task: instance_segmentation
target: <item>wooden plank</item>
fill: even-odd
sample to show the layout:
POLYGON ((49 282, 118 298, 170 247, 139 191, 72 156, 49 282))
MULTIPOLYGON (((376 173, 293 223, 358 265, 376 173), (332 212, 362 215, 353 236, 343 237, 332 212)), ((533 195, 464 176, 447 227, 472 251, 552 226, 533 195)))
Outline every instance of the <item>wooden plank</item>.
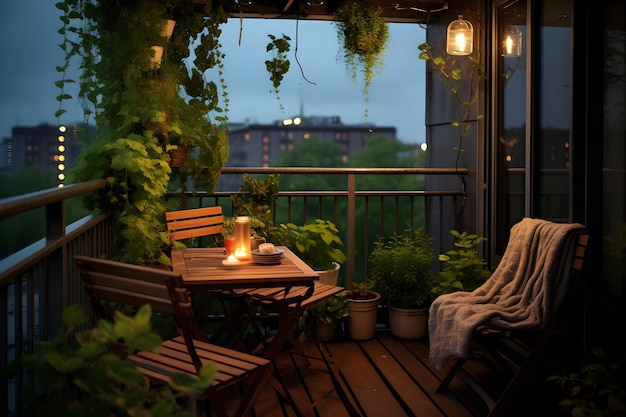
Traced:
POLYGON ((310 359, 308 366, 298 355, 285 352, 277 355, 274 362, 280 371, 281 378, 291 393, 301 406, 304 415, 313 415, 339 417, 348 417, 348 414, 333 388, 328 371, 324 365, 315 346, 309 343, 304 348, 304 352, 310 359))
MULTIPOLYGON (((431 401, 430 394, 426 392, 420 384, 421 379, 434 379, 430 373, 425 371, 410 353, 394 337, 388 337, 383 340, 376 339, 361 343, 362 348, 368 354, 371 361, 392 388, 397 402, 406 410, 408 415, 416 416, 421 414, 433 417, 445 415, 431 401), (394 354, 403 355, 403 359, 409 362, 401 364, 397 362, 394 354), (385 343, 396 348, 394 353, 386 348, 385 343)), ((434 381, 431 386, 437 386, 434 381)))
MULTIPOLYGON (((428 359, 428 350, 421 350, 424 346, 423 341, 414 341, 404 342, 392 336, 381 337, 384 345, 390 354, 417 385, 419 389, 415 391, 421 396, 410 403, 413 410, 427 409, 428 404, 441 410, 431 415, 442 415, 460 417, 471 417, 472 415, 466 408, 459 403, 457 398, 452 393, 436 393, 440 380, 426 364, 428 359)), ((397 389, 402 397, 406 397, 412 394, 406 392, 405 388, 401 383, 397 389)))
POLYGON ((346 342, 339 344, 327 344, 328 349, 337 365, 346 379, 346 383, 352 391, 357 402, 364 413, 364 417, 373 417, 386 416, 401 417, 408 416, 392 393, 387 387, 370 363, 368 359, 356 342, 346 342))

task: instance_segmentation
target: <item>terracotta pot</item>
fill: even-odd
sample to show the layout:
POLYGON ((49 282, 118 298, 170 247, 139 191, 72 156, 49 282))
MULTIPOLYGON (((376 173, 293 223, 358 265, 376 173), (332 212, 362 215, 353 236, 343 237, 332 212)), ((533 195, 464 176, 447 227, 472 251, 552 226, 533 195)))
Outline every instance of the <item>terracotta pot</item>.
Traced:
POLYGON ((389 306, 389 317, 391 333, 399 338, 412 340, 424 338, 427 334, 428 326, 428 308, 410 309, 399 308, 391 306, 389 306))
POLYGON ((170 159, 169 163, 170 167, 175 168, 179 168, 185 165, 188 155, 188 146, 178 145, 177 149, 174 149, 169 152, 170 159))
POLYGON ((380 298, 380 294, 372 291, 375 295, 376 298, 364 300, 348 299, 347 307, 349 311, 348 324, 348 334, 351 339, 358 340, 367 340, 373 338, 375 334, 378 306, 380 298))

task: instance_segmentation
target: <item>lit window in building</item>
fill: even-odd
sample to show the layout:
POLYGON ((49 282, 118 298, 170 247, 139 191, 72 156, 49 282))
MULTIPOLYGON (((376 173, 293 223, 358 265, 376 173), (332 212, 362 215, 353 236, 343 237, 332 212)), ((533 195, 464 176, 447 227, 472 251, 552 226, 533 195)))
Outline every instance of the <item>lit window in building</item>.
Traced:
POLYGON ((264 144, 265 143, 269 143, 270 138, 268 136, 264 136, 262 140, 264 144))
POLYGON ((310 138, 310 134, 308 133, 306 133, 303 135, 304 139, 308 139, 310 138))
POLYGON ((244 137, 245 140, 248 141, 250 140, 250 134, 248 133, 246 133, 244 137))

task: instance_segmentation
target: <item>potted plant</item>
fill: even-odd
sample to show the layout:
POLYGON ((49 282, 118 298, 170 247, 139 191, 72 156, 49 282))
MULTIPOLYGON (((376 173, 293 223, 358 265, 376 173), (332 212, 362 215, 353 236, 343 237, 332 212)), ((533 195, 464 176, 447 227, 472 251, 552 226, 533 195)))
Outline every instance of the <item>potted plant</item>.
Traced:
MULTIPOLYGON (((228 155, 228 144, 218 86, 208 75, 208 71, 220 65, 223 55, 219 49, 219 25, 227 20, 227 14, 219 7, 204 6, 203 14, 199 14, 195 4, 182 0, 174 0, 166 4, 145 0, 131 2, 64 0, 56 5, 61 11, 62 49, 65 53, 65 64, 58 67, 62 78, 57 83, 62 92, 57 96, 61 103, 71 98, 66 88, 77 82, 87 123, 92 116, 96 123, 96 136, 88 139, 87 147, 79 156, 70 178, 74 181, 85 181, 104 178, 109 185, 108 189, 88 202, 95 210, 107 210, 113 205, 116 209, 115 233, 121 261, 144 264, 168 263, 164 215, 166 208, 165 196, 169 187, 179 180, 184 188, 190 178, 193 186, 212 192, 228 155), (188 158, 183 168, 171 171, 169 151, 188 145, 188 158), (67 78, 64 74, 77 57, 82 72, 78 81, 67 78), (171 36, 163 31, 168 20, 174 22, 171 36), (196 57, 192 61, 187 58, 190 54, 196 57)), ((61 107, 56 116, 61 117, 64 111, 61 107)))
POLYGON ((404 339, 416 339, 423 338, 427 333, 427 319, 428 307, 431 301, 431 289, 433 284, 432 269, 433 256, 430 239, 421 229, 408 228, 400 235, 395 233, 389 238, 380 237, 368 258, 369 276, 376 281, 376 288, 380 291, 383 302, 389 306, 389 319, 392 334, 404 339))
POLYGON ((320 282, 336 286, 340 265, 346 261, 346 256, 342 249, 343 243, 339 235, 339 231, 333 222, 317 218, 314 223, 303 225, 297 225, 293 223, 283 224, 273 230, 272 235, 269 240, 273 243, 287 246, 301 259, 314 270, 320 274, 320 282))
POLYGON ((366 105, 365 112, 366 120, 368 115, 369 92, 375 72, 383 66, 382 60, 389 37, 389 31, 387 21, 381 16, 380 9, 363 5, 353 2, 339 8, 334 14, 336 28, 339 42, 343 48, 347 69, 353 81, 356 82, 358 71, 362 74, 364 83, 363 90, 366 105))
POLYGON ((268 237, 274 225, 274 219, 276 208, 278 202, 279 184, 280 175, 276 174, 269 174, 266 179, 252 177, 246 173, 242 176, 243 182, 238 191, 239 192, 231 196, 235 216, 248 216, 251 220, 251 227, 258 237, 262 237, 269 241, 268 237))
POLYGON ((349 314, 347 326, 348 335, 351 339, 358 340, 368 340, 374 337, 375 333, 377 318, 378 307, 381 296, 378 292, 374 291, 375 281, 367 279, 363 281, 354 283, 350 290, 347 291, 347 305, 349 314))
POLYGON ((491 276, 492 272, 487 266, 487 262, 478 256, 477 246, 486 240, 486 238, 473 234, 451 230, 451 233, 454 237, 454 249, 439 255, 439 261, 444 265, 442 269, 435 279, 431 292, 434 298, 440 295, 457 291, 472 291, 480 286, 491 276))
POLYGON ((344 291, 306 308, 300 316, 298 320, 298 325, 299 339, 304 342, 311 332, 315 332, 316 339, 323 342, 327 342, 333 340, 335 336, 337 328, 337 324, 343 319, 349 315, 347 304, 347 292, 344 291))
POLYGON ((190 415, 181 405, 189 392, 199 395, 213 382, 216 372, 215 364, 210 362, 205 365, 206 371, 197 381, 181 374, 168 385, 157 387, 151 386, 132 361, 125 359, 126 355, 138 350, 157 351, 162 345, 162 339, 151 330, 150 321, 152 309, 148 304, 140 308, 134 316, 130 317, 116 311, 113 323, 101 319, 96 327, 78 331, 89 320, 79 306, 73 305, 63 311, 64 324, 54 339, 42 342, 35 351, 23 354, 9 366, 9 373, 13 374, 22 369, 30 372, 34 379, 33 391, 23 397, 28 399, 28 403, 20 405, 27 407, 35 415, 51 414, 69 416, 86 416, 98 411, 98 415, 109 415, 128 416, 134 415, 155 416, 160 415, 177 416, 190 415))

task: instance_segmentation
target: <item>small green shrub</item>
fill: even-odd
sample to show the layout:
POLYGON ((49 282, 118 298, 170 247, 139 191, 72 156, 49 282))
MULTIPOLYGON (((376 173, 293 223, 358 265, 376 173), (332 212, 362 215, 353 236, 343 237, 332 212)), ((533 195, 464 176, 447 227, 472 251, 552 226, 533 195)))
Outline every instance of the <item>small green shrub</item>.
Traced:
POLYGON ((606 349, 597 348, 593 350, 594 358, 593 362, 584 364, 579 371, 561 375, 554 375, 547 378, 560 387, 564 396, 560 403, 561 409, 572 417, 626 417, 626 354, 622 352, 610 354, 606 349))
POLYGON ((416 308, 428 305, 431 300, 430 292, 433 284, 432 277, 432 268, 433 256, 430 238, 423 232, 422 228, 416 229, 410 228, 401 234, 396 234, 387 238, 380 238, 376 244, 368 259, 369 265, 369 277, 376 282, 376 287, 380 292, 384 302, 392 306, 400 308, 416 308))
POLYGON ((432 293, 436 296, 457 291, 472 291, 484 283, 491 276, 492 271, 488 269, 486 261, 478 256, 478 252, 476 248, 479 244, 487 239, 472 233, 453 231, 449 232, 455 237, 454 245, 455 249, 449 251, 444 254, 440 254, 438 259, 442 262, 444 266, 438 276, 432 289, 432 293))
POLYGON ((349 316, 347 305, 347 293, 345 291, 328 298, 306 308, 300 316, 298 320, 297 332, 301 341, 305 341, 309 333, 314 330, 314 326, 318 323, 326 324, 330 324, 349 316))

